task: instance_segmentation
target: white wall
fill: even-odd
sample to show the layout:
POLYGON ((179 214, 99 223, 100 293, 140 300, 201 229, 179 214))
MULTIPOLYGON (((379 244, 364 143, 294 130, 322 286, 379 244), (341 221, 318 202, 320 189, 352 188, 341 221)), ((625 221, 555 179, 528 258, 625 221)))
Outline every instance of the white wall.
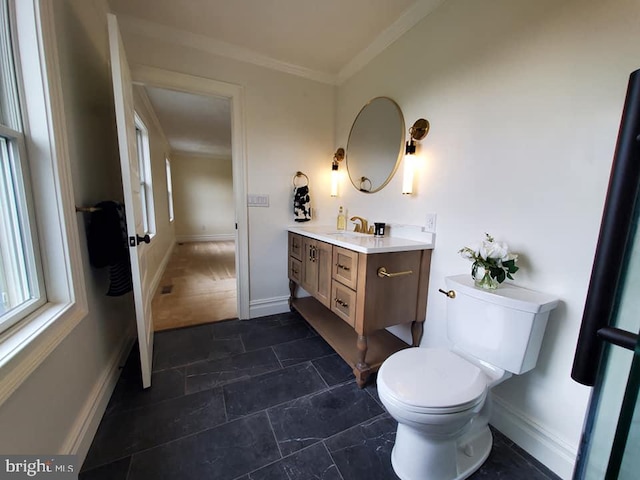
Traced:
POLYGON ((570 371, 593 257, 611 162, 629 73, 639 67, 640 32, 637 0, 595 1, 449 0, 376 58, 372 63, 338 88, 336 145, 346 146, 350 125, 363 104, 373 96, 388 95, 400 104, 408 127, 421 116, 431 121, 431 130, 421 147, 415 195, 402 197, 400 174, 380 193, 369 196, 349 188, 334 204, 345 204, 351 212, 375 220, 423 224, 427 212, 437 212, 437 238, 432 260, 429 300, 423 345, 445 344, 445 297, 437 292, 446 275, 470 272, 470 264, 458 256, 457 250, 490 232, 522 255, 516 284, 557 295, 563 303, 552 313, 537 368, 496 388, 496 414, 493 421, 520 444, 566 478, 578 446, 589 390, 570 380, 570 371))
POLYGON ((329 180, 334 141, 335 87, 268 69, 220 57, 201 51, 149 38, 125 29, 123 24, 123 36, 130 63, 144 65, 240 85, 244 88, 247 162, 248 166, 247 193, 269 194, 270 200, 269 208, 249 208, 249 232, 250 290, 251 316, 258 316, 276 310, 283 311, 287 310, 288 287, 286 257, 287 247, 286 226, 293 224, 292 201, 292 177, 298 169, 304 171, 310 178, 313 205, 316 209, 318 222, 334 221, 335 212, 330 204, 329 180))
POLYGON ((220 158, 200 155, 174 154, 172 158, 172 172, 174 195, 176 237, 178 241, 221 240, 235 239, 235 212, 233 192, 232 161, 231 157, 220 158))

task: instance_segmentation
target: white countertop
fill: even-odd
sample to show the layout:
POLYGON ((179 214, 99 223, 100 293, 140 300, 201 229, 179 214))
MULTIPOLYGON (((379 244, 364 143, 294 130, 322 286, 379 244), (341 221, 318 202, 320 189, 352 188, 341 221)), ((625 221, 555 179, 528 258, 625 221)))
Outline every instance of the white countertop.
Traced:
POLYGON ((425 240, 417 240, 385 235, 384 237, 374 237, 374 235, 358 233, 350 231, 338 231, 335 227, 327 226, 292 226, 288 228, 289 232, 295 233, 334 245, 362 253, 370 254, 430 249, 434 249, 434 236, 431 234, 425 234, 425 240))

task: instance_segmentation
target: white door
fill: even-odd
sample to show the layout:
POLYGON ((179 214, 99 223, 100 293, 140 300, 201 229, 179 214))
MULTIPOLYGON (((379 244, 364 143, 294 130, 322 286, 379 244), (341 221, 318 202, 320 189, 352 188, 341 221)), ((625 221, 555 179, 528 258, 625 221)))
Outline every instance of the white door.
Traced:
POLYGON ((138 235, 144 235, 144 229, 140 182, 137 153, 132 81, 116 17, 108 13, 108 20, 111 66, 122 176, 132 275, 137 328, 140 356, 143 388, 150 388, 153 351, 153 324, 151 312, 151 296, 150 281, 146 266, 146 242, 138 235))

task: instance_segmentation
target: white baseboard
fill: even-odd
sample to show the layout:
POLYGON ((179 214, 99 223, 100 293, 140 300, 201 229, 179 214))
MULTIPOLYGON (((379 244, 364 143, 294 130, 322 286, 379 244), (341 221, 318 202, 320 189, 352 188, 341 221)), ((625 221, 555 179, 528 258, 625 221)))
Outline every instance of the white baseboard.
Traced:
POLYGON ((253 318, 289 312, 289 307, 288 302, 289 296, 285 296, 281 297, 275 297, 266 299, 254 300, 250 302, 250 314, 249 318, 253 318))
POLYGON ((567 480, 572 478, 573 470, 577 455, 577 448, 545 429, 523 413, 519 411, 497 396, 493 394, 493 410, 490 423, 498 430, 539 461, 561 478, 567 480))
POLYGON ((235 234, 215 234, 213 235, 176 235, 176 242, 180 243, 197 242, 222 241, 231 241, 235 240, 235 234))
POLYGON ((134 343, 134 329, 130 328, 122 340, 119 348, 115 349, 109 361, 98 379, 65 440, 60 454, 77 455, 78 468, 83 464, 101 420, 120 375, 120 366, 125 363, 134 343))
POLYGON ((161 280, 167 265, 170 259, 176 244, 172 243, 170 247, 167 250, 152 280, 151 285, 151 298, 154 297, 160 285, 161 280))

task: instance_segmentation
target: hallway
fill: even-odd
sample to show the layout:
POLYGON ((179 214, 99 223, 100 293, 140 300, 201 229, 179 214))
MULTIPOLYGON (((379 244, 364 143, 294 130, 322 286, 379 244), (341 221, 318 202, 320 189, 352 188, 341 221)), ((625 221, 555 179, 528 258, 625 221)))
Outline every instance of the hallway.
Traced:
POLYGON ((237 299, 235 261, 235 241, 230 241, 177 243, 161 280, 160 285, 152 302, 152 307, 155 331, 164 330, 230 319, 237 317, 237 299))

